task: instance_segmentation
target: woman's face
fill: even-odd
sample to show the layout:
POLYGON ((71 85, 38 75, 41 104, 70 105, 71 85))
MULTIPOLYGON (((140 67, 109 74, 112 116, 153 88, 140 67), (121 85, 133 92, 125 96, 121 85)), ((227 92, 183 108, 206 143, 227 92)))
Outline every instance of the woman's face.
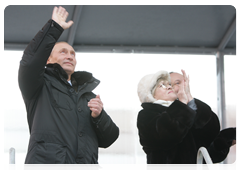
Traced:
POLYGON ((171 85, 168 81, 159 81, 161 82, 156 85, 157 86, 154 93, 153 97, 157 100, 173 101, 177 99, 177 95, 174 92, 171 85))

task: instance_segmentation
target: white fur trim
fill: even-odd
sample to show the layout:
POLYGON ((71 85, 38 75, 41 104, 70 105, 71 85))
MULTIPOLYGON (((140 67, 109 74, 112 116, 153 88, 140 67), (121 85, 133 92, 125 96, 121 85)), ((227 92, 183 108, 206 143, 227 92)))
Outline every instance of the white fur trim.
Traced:
POLYGON ((150 74, 143 77, 140 81, 138 85, 138 95, 141 102, 142 103, 146 102, 150 102, 152 103, 156 101, 156 100, 152 95, 151 91, 155 85, 157 81, 160 77, 166 77, 166 79, 165 80, 170 82, 170 77, 168 72, 166 71, 160 71, 154 74, 150 74))
POLYGON ((158 100, 154 102, 154 103, 162 105, 168 107, 174 102, 172 101, 166 101, 162 100, 158 100))

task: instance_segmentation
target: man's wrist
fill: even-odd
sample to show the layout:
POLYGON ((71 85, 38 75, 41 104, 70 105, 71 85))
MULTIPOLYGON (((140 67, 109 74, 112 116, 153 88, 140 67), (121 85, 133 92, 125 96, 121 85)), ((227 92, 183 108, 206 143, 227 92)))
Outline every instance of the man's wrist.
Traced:
POLYGON ((60 24, 59 26, 59 22, 58 24, 55 20, 51 19, 52 21, 52 26, 54 26, 62 32, 65 30, 63 28, 60 24))

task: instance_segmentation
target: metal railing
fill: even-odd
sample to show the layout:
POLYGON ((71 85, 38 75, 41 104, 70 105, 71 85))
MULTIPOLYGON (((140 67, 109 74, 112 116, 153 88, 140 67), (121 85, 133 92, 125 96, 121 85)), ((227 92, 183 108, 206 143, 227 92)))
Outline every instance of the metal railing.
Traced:
MULTIPOLYGON (((206 163, 209 164, 213 164, 212 160, 206 148, 204 147, 200 147, 197 154, 197 164, 201 164, 203 163, 203 159, 205 159, 206 163)), ((15 150, 14 148, 10 148, 9 151, 9 164, 15 164, 15 150)))
POLYGON ((15 164, 15 149, 14 148, 10 148, 9 151, 9 164, 15 164))
POLYGON ((206 148, 202 147, 198 149, 197 158, 197 170, 201 170, 203 169, 202 165, 203 167, 203 158, 204 158, 209 170, 215 170, 215 169, 213 165, 212 159, 210 157, 206 148))

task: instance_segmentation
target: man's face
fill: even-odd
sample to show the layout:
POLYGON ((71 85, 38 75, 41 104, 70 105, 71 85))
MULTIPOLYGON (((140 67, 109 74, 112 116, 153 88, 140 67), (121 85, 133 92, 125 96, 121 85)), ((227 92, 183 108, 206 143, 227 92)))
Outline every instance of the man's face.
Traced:
POLYGON ((60 42, 55 45, 49 58, 47 62, 47 64, 52 63, 57 63, 65 70, 68 75, 70 75, 74 72, 76 64, 75 52, 72 46, 71 47, 68 43, 62 42, 60 42))
POLYGON ((171 84, 175 93, 178 93, 179 89, 179 87, 183 82, 183 75, 182 75, 178 73, 172 73, 170 74, 171 80, 171 84))

